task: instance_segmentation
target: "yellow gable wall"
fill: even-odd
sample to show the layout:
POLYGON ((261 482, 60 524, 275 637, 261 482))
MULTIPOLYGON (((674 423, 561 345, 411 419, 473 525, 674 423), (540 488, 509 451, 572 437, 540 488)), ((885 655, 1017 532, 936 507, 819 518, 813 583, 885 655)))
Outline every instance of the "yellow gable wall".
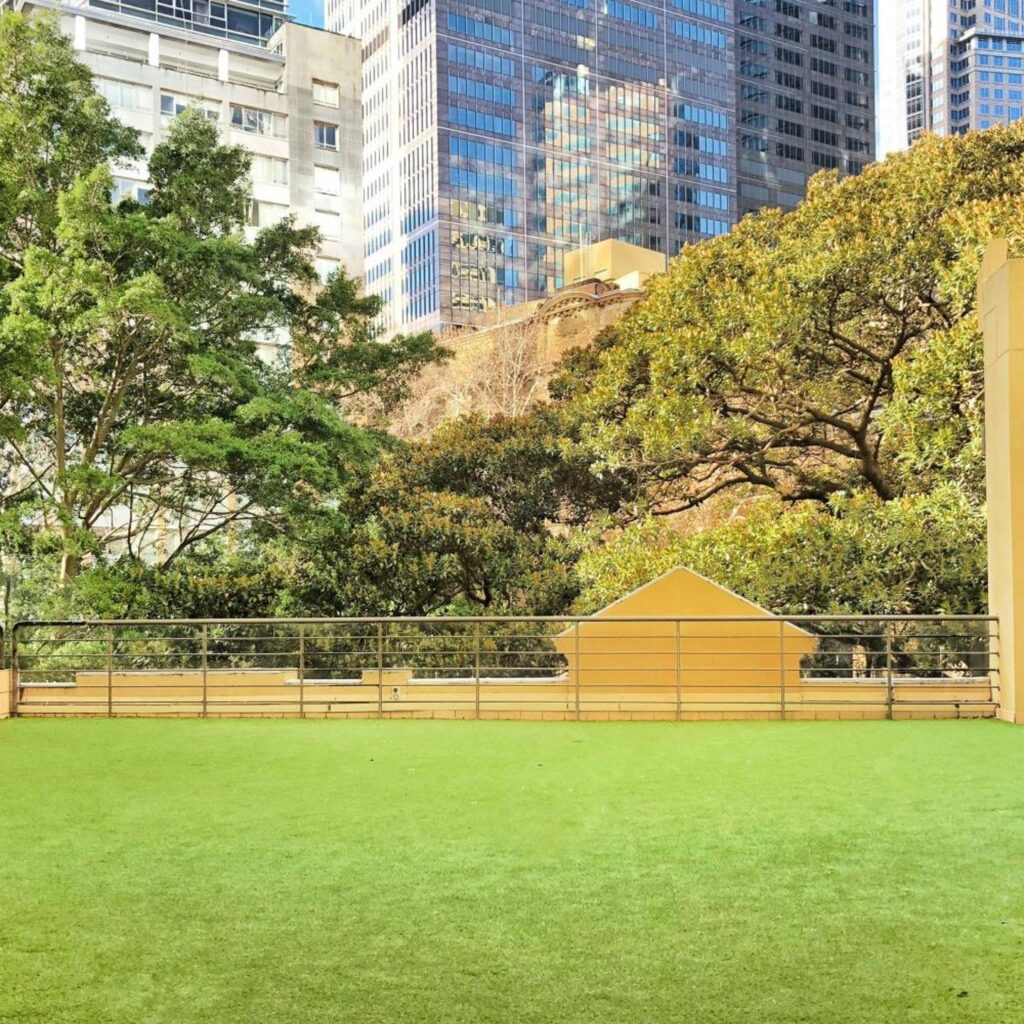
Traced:
POLYGON ((555 644, 568 661, 570 682, 597 695, 606 687, 634 686, 658 694, 684 689, 693 697, 694 692, 724 688, 749 690, 751 703, 761 699, 777 702, 781 687, 798 687, 801 658, 815 649, 815 639, 806 632, 688 569, 675 569, 596 613, 591 619, 562 633, 555 644), (670 622, 625 622, 620 617, 667 617, 690 621, 670 622), (706 621, 707 617, 757 617, 757 621, 706 621))

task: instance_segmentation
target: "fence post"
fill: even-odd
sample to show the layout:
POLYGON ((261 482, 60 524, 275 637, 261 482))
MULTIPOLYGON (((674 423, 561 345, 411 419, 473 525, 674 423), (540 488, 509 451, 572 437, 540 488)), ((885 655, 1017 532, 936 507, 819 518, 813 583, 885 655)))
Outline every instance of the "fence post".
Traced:
POLYGON ((780 720, 786 721, 786 676, 785 653, 785 620, 779 620, 779 672, 780 694, 780 720))
POLYGON ((892 720, 894 699, 892 653, 892 622, 887 620, 884 624, 886 668, 886 720, 892 720))
POLYGON ((480 624, 476 623, 474 629, 475 640, 474 663, 475 693, 475 716, 479 721, 481 714, 481 635, 480 624))
POLYGON ((676 721, 681 721, 682 717, 682 677, 681 648, 681 627, 680 620, 675 620, 675 677, 676 699, 676 721))
POLYGON ((209 628, 207 624, 203 624, 201 628, 201 679, 202 683, 201 704, 201 714, 204 719, 208 716, 208 632, 209 628))
POLYGON ((11 640, 10 697, 11 703, 10 712, 12 716, 17 714, 20 706, 21 694, 21 688, 19 684, 20 675, 18 667, 18 627, 15 623, 11 628, 11 640))
POLYGON ((575 719, 579 722, 581 713, 580 700, 580 692, 582 668, 580 650, 580 621, 575 622, 574 644, 575 664, 575 677, 574 681, 575 699, 575 719))
POLYGON ((379 621, 377 627, 377 667, 378 689, 378 718, 383 718, 383 679, 384 657, 384 625, 382 621, 379 621))
POLYGON ((113 666, 114 644, 114 628, 110 625, 107 629, 107 649, 106 658, 107 680, 107 717, 113 717, 113 666))
POLYGON ((304 695, 305 675, 305 638, 304 625, 300 623, 298 627, 299 631, 298 638, 299 647, 298 652, 299 699, 299 715, 300 719, 305 717, 304 695))

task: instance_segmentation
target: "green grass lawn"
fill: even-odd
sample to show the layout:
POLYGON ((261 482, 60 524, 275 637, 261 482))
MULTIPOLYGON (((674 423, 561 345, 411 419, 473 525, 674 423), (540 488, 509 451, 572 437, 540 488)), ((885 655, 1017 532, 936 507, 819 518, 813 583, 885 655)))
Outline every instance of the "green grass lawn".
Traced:
POLYGON ((992 722, 611 724, 485 722, 105 721, 0 722, 0 1022, 347 1024, 737 1022, 1007 1022, 1024 1021, 1024 730, 992 722))

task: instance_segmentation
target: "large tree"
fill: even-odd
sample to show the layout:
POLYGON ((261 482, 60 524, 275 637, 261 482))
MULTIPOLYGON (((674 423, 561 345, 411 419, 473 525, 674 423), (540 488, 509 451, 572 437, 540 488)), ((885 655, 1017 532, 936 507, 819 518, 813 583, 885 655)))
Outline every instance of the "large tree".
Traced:
POLYGON ((971 489, 979 487, 980 345, 973 313, 975 277, 986 241, 996 232, 1024 243, 1024 126, 1016 125, 955 139, 930 138, 851 179, 825 173, 811 180, 807 199, 792 213, 769 211, 747 217, 727 236, 685 249, 617 328, 614 339, 586 369, 575 400, 588 427, 587 447, 608 465, 629 468, 645 481, 646 508, 660 515, 685 510, 729 489, 768 489, 786 501, 827 500, 865 487, 884 501, 928 485, 933 476, 954 473, 971 489))
POLYGON ((632 475, 636 494, 580 564, 581 608, 592 608, 677 564, 687 564, 775 610, 819 612, 979 612, 985 608, 985 580, 982 344, 974 306, 977 274, 986 243, 997 234, 1024 252, 1024 124, 953 139, 928 138, 851 179, 824 173, 811 181, 807 200, 789 215, 770 210, 747 218, 727 236, 684 250, 638 305, 590 351, 573 353, 553 383, 553 392, 576 425, 579 447, 602 467, 632 475))
MULTIPOLYGON (((88 68, 76 61, 69 42, 60 35, 53 20, 7 13, 0 16, 0 317, 6 314, 8 299, 5 286, 22 272, 28 247, 53 244, 58 220, 58 201, 78 177, 107 160, 139 156, 141 151, 134 132, 115 121, 93 88, 88 68)), ((31 346, 14 337, 5 343, 0 378, 0 428, 17 427, 17 416, 10 406, 14 398, 26 390, 28 380, 42 369, 31 346)))
POLYGON ((5 369, 2 478, 6 503, 17 508, 18 520, 58 544, 60 582, 73 580, 85 556, 122 551, 137 558, 144 546, 165 567, 208 538, 245 523, 284 528, 292 511, 338 500, 351 474, 373 460, 380 437, 346 418, 346 409, 370 395, 385 407, 400 398, 410 377, 439 351, 429 334, 378 344, 371 328, 380 300, 360 296, 355 282, 340 270, 322 285, 313 269, 319 234, 288 219, 253 236, 246 229, 249 155, 240 147, 219 144, 215 127, 196 112, 181 114, 150 158, 150 202, 112 205, 110 160, 137 155, 133 136, 117 126, 53 24, 0 16, 0 61, 7 44, 12 61, 0 71, 0 111, 36 90, 52 102, 20 125, 4 122, 0 140, 0 194, 18 171, 13 162, 34 157, 42 197, 4 199, 8 238, 0 317, 0 363, 5 369), (63 151, 64 134, 73 128, 85 142, 75 160, 63 151), (288 346, 274 360, 270 343, 285 338, 288 346))
POLYGON ((614 473, 600 479, 591 473, 586 459, 564 453, 564 425, 553 411, 541 410, 527 417, 467 417, 444 424, 426 441, 392 446, 336 508, 322 509, 276 546, 286 587, 285 606, 290 611, 360 614, 433 614, 445 611, 557 615, 577 593, 573 567, 577 553, 568 541, 570 531, 585 524, 597 513, 622 501, 623 483, 614 473))

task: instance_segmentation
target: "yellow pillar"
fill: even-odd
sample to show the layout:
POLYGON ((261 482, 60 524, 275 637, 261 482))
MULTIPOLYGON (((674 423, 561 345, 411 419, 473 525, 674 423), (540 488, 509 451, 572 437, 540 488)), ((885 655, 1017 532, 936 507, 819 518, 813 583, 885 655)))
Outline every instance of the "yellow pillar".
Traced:
POLYGON ((1024 259, 1010 259, 1007 240, 993 240, 987 249, 979 278, 978 295, 979 316, 984 335, 985 435, 988 535, 989 609, 999 620, 1000 717, 1011 722, 1024 723, 1024 259))

